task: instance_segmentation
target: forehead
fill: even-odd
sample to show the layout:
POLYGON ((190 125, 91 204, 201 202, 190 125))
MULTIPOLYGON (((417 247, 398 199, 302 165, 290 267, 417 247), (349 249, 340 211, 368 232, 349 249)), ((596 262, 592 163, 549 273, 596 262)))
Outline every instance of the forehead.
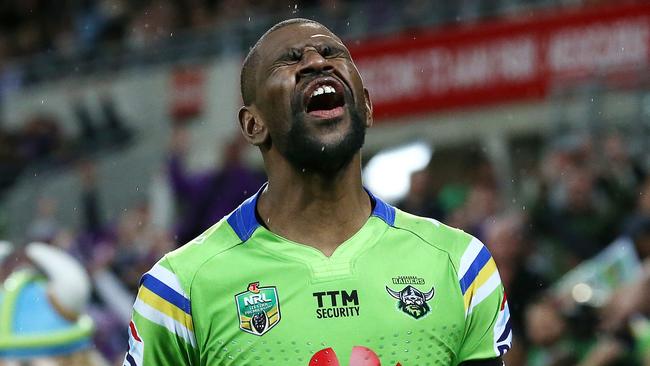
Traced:
POLYGON ((295 23, 282 27, 267 35, 259 47, 259 54, 264 59, 292 48, 300 48, 311 45, 326 43, 333 43, 343 45, 339 38, 322 25, 314 23, 295 23))

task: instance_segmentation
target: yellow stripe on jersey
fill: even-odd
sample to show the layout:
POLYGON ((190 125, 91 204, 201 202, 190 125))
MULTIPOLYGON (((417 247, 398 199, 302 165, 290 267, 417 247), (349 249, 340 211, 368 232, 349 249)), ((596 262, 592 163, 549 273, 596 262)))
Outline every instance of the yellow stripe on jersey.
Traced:
POLYGON ((193 332, 193 328, 191 316, 173 304, 167 301, 145 287, 141 286, 137 297, 153 308, 175 320, 186 327, 193 332))
POLYGON ((470 303, 475 292, 479 290, 490 278, 494 274, 497 269, 496 264, 493 258, 490 258, 480 271, 474 280, 471 284, 470 287, 464 295, 464 303, 466 312, 469 309, 470 303))

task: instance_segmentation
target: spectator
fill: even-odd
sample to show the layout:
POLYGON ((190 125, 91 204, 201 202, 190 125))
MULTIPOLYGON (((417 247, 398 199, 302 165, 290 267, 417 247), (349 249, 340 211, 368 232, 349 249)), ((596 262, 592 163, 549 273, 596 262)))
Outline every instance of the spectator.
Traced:
POLYGON ((262 175, 245 166, 242 154, 245 145, 237 138, 226 145, 223 152, 222 168, 192 174, 188 174, 184 161, 189 145, 187 131, 181 128, 173 132, 168 168, 170 180, 177 202, 181 208, 177 230, 177 243, 183 244, 194 238, 232 211, 245 199, 256 192, 260 187, 263 181, 262 175))
POLYGON ((395 205, 405 211, 420 216, 432 218, 439 220, 443 220, 443 213, 437 203, 433 189, 433 184, 430 170, 424 169, 412 173, 410 179, 410 186, 406 197, 395 205))
POLYGON ((507 364, 520 365, 525 364, 525 356, 530 343, 526 335, 526 325, 524 321, 524 311, 539 295, 546 286, 543 276, 535 271, 536 266, 532 259, 536 249, 534 239, 527 234, 525 218, 516 212, 497 216, 486 220, 485 235, 485 241, 498 267, 501 278, 508 296, 513 332, 513 349, 508 353, 507 364))

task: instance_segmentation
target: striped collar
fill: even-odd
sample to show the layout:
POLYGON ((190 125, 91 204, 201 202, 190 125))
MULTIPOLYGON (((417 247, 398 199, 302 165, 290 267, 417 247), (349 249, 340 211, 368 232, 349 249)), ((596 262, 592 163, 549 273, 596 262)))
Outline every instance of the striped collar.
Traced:
MULTIPOLYGON (((227 221, 241 240, 244 241, 248 240, 256 229, 261 225, 257 218, 256 211, 257 199, 269 183, 265 183, 256 194, 252 196, 245 201, 234 211, 228 216, 227 221)), ((394 226, 395 216, 395 208, 374 195, 368 190, 364 188, 371 200, 373 205, 373 210, 371 215, 379 218, 390 226, 394 226)))

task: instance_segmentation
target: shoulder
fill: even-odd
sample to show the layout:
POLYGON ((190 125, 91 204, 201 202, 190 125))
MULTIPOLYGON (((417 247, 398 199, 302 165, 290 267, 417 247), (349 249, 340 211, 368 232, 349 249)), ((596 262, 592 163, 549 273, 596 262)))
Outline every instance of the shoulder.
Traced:
POLYGON ((166 254, 154 267, 150 272, 161 266, 173 273, 177 279, 179 284, 189 295, 192 281, 196 273, 201 267, 205 263, 216 256, 220 255, 237 246, 243 242, 227 221, 227 217, 218 222, 196 238, 179 248, 166 254))
POLYGON ((454 228, 434 219, 422 217, 410 214, 396 208, 394 227, 398 229, 405 230, 418 237, 427 244, 439 250, 447 253, 450 259, 458 269, 464 257, 473 257, 482 251, 487 251, 484 245, 476 238, 460 229, 454 228))

